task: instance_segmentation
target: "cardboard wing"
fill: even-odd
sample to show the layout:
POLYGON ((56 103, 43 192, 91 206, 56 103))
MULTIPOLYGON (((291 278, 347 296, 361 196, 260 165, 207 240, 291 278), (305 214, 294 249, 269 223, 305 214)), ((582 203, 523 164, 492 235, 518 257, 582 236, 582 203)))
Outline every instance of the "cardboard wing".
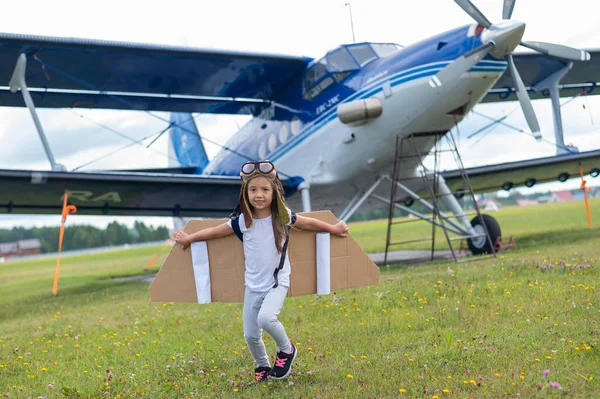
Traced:
MULTIPOLYGON (((225 237, 207 241, 200 249, 207 258, 202 273, 202 267, 192 263, 192 248, 183 249, 180 244, 175 244, 149 288, 151 301, 174 302, 243 302, 244 292, 244 257, 242 244, 235 234, 225 237), (204 278, 199 277, 204 272, 204 278)), ((322 293, 324 283, 332 291, 362 286, 378 284, 380 275, 379 269, 370 258, 351 237, 326 236, 326 242, 322 245, 323 239, 317 240, 317 232, 291 230, 288 247, 291 269, 290 286, 287 296, 296 296, 317 293, 318 282, 322 293)), ((183 231, 190 233, 224 223, 227 219, 191 220, 183 231)), ((298 213, 333 224, 338 221, 330 211, 298 213)))

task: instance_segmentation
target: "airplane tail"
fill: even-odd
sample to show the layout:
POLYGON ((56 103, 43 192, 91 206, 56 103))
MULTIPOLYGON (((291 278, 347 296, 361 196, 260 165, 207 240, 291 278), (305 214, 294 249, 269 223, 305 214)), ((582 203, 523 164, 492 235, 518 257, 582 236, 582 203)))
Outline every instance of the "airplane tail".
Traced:
POLYGON ((170 157, 169 166, 197 167, 197 173, 201 173, 207 165, 209 161, 199 132, 194 121, 193 116, 189 113, 178 113, 172 112, 170 118, 171 128, 169 133, 170 137, 169 152, 170 157), (179 164, 174 166, 175 158, 179 164))

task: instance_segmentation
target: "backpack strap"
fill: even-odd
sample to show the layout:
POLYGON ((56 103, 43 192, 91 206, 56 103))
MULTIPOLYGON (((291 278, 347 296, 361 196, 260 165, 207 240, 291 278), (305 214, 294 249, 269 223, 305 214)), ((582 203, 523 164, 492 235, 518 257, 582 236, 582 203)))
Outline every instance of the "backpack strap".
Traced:
POLYGON ((282 246, 280 262, 279 261, 279 266, 275 269, 274 273, 275 283, 273 287, 275 289, 278 285, 278 275, 279 271, 283 268, 285 260, 287 248, 289 240, 289 231, 290 227, 286 225, 285 232, 285 240, 283 246, 282 246))
MULTIPOLYGON (((243 242, 243 234, 241 231, 239 224, 239 213, 236 212, 239 211, 239 205, 230 216, 231 218, 231 225, 234 232, 241 242, 243 242)), ((291 225, 295 224, 297 218, 296 213, 292 211, 291 214, 291 225)), ((286 241, 283 246, 286 246, 289 235, 289 226, 286 226, 286 241)), ((282 247, 282 251, 285 255, 285 253, 282 247)))
POLYGON ((285 227, 285 239, 284 243, 282 247, 282 252, 279 265, 274 272, 275 283, 273 287, 275 289, 278 285, 278 275, 279 271, 283 268, 285 260, 287 248, 289 240, 289 234, 290 226, 296 223, 297 216, 295 212, 291 211, 291 220, 289 225, 285 227))
POLYGON ((231 226, 234 232, 239 239, 239 240, 243 242, 243 234, 241 231, 239 224, 239 215, 231 219, 231 226))

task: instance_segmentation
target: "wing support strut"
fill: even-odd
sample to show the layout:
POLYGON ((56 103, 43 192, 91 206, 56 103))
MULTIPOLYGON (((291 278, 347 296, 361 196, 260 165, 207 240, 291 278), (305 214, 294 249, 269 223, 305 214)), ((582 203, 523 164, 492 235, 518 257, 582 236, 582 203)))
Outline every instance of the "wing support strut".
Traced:
POLYGON ((303 181, 298 187, 298 188, 301 192, 302 202, 303 212, 311 212, 310 190, 310 185, 305 181, 303 181))
POLYGON ((559 84, 561 79, 567 74, 574 64, 570 61, 569 64, 557 71, 540 82, 533 88, 534 91, 547 90, 549 91, 551 99, 553 114, 555 141, 557 151, 556 155, 561 155, 574 153, 578 153, 579 151, 577 147, 569 147, 565 146, 562 119, 561 115, 560 94, 559 84))
POLYGON ((364 193, 359 191, 355 196, 348 204, 342 212, 339 217, 340 220, 347 222, 350 218, 362 204, 373 192, 386 176, 380 176, 372 186, 364 193))
MULTIPOLYGON (((451 226, 446 226, 447 229, 458 235, 474 235, 475 233, 473 229, 467 220, 460 205, 454 196, 450 192, 444 181, 439 181, 438 186, 444 185, 445 189, 440 187, 440 190, 446 194, 446 200, 450 201, 449 205, 452 211, 464 225, 464 226, 440 212, 438 216, 451 226)), ((373 193, 379 184, 384 180, 394 184, 389 175, 381 175, 371 187, 364 192, 360 192, 351 200, 346 208, 340 215, 338 219, 346 221, 353 215, 366 199, 372 197, 386 204, 390 205, 390 200, 373 193)), ((393 206, 417 217, 421 219, 437 225, 443 227, 441 223, 404 205, 394 202, 393 206)), ((396 182, 397 187, 401 189, 414 200, 418 201, 431 210, 435 208, 426 200, 411 190, 400 182, 396 182)))
POLYGON ((26 56, 23 52, 19 57, 9 83, 10 89, 12 93, 16 93, 20 89, 26 105, 30 112, 40 138, 53 171, 66 171, 66 169, 63 165, 56 163, 56 162, 42 126, 36 111, 35 105, 27 87, 25 79, 25 75, 27 60, 26 56))

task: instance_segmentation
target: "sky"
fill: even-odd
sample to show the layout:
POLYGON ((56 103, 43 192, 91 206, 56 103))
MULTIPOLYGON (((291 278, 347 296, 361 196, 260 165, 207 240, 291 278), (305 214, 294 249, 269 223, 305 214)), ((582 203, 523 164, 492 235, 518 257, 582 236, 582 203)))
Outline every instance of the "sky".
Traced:
MULTIPOLYGON (((86 2, 66 0, 40 1, 23 0, 3 4, 3 15, 19 15, 27 8, 27 18, 4 18, 1 29, 5 32, 50 36, 60 36, 177 45, 256 52, 301 55, 317 58, 336 46, 353 41, 352 25, 356 41, 392 42, 407 45, 443 31, 474 22, 453 0, 388 1, 380 0, 326 1, 306 0, 299 2, 262 0, 246 1, 120 1, 86 2)), ((166 127, 167 114, 142 112, 67 109, 38 111, 56 160, 69 170, 116 169, 168 166, 169 162, 166 135, 146 149, 151 137, 166 127)), ((528 134, 517 130, 527 128, 521 111, 516 102, 477 106, 475 111, 495 118, 510 113, 505 122, 517 128, 499 127, 470 139, 466 137, 489 122, 484 117, 472 114, 461 123, 456 134, 463 161, 467 167, 553 155, 555 151, 550 102, 544 100, 533 102, 545 139, 539 144, 528 134)), ((516 2, 512 18, 527 23, 524 40, 537 40, 587 48, 600 48, 600 22, 583 16, 591 13, 589 0, 573 0, 549 8, 547 0, 521 0, 516 2)), ((0 107, 0 168, 45 170, 51 168, 27 109, 0 107)), ((577 98, 562 107, 566 143, 573 143, 581 150, 600 149, 600 98, 577 98)), ((203 137, 222 145, 249 117, 197 115, 196 122, 203 137)), ((0 216, 0 227, 55 225, 60 224, 60 216, 0 216)), ((475 0, 474 4, 493 22, 501 20, 502 0, 475 0)), ((68 223, 105 225, 115 218, 71 215, 68 223)), ((575 188, 580 185, 578 180, 539 186, 537 190, 575 188)), ((154 225, 172 225, 170 218, 145 218, 141 220, 154 225)), ((219 150, 219 146, 204 141, 210 158, 219 150)), ((132 225, 136 218, 116 218, 121 223, 132 225)), ((600 184, 600 179, 591 179, 590 184, 600 184)))

